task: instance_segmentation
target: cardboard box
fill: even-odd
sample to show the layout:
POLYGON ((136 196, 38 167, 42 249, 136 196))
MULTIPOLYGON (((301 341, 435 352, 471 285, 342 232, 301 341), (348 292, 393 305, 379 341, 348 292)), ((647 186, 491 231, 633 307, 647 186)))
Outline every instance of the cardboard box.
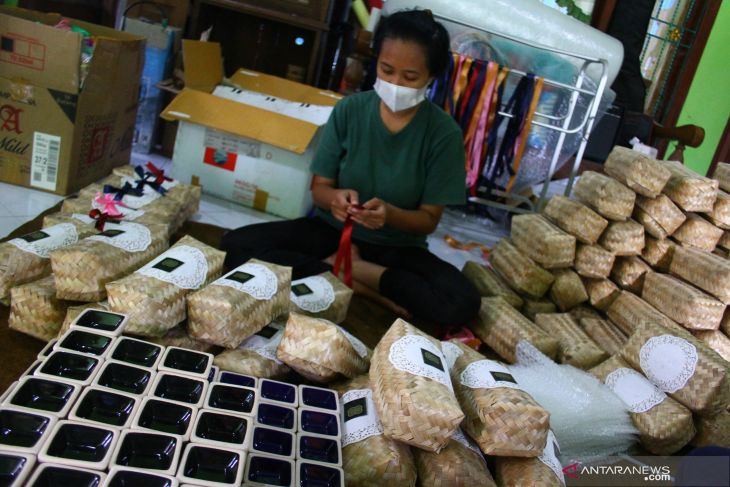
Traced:
POLYGON ((219 44, 184 40, 183 47, 186 87, 163 111, 162 118, 180 121, 172 160, 172 173, 178 180, 202 185, 204 192, 283 217, 292 218, 304 215, 311 207, 309 167, 317 146, 321 130, 333 106, 342 97, 334 93, 280 78, 248 70, 239 69, 226 84, 239 89, 218 87, 223 80, 219 44))
POLYGON ((140 74, 143 66, 144 41, 142 37, 72 19, 71 23, 89 31, 97 40, 87 76, 83 80, 80 68, 82 38, 80 34, 52 27, 62 19, 61 15, 41 13, 18 8, 0 6, 0 181, 41 189, 63 195, 71 193, 109 173, 112 168, 129 162, 138 101, 140 74))

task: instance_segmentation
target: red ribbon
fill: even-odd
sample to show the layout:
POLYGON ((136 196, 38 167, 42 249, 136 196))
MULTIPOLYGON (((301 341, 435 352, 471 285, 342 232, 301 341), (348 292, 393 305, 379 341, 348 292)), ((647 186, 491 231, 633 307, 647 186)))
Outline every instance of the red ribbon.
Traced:
POLYGON ((349 215, 344 223, 344 227, 342 232, 333 270, 334 274, 339 278, 340 270, 341 266, 344 265, 344 283, 351 288, 353 287, 352 280, 352 247, 351 240, 353 229, 353 221, 349 215))
POLYGON ((164 175, 164 171, 157 167, 151 162, 148 162, 146 165, 147 170, 156 177, 155 182, 157 184, 161 184, 166 181, 172 181, 172 179, 164 175))
POLYGON ((108 213, 103 212, 97 209, 93 209, 89 212, 88 216, 95 220, 95 227, 98 231, 102 232, 104 231, 104 227, 107 222, 114 223, 120 223, 120 221, 111 217, 108 213))

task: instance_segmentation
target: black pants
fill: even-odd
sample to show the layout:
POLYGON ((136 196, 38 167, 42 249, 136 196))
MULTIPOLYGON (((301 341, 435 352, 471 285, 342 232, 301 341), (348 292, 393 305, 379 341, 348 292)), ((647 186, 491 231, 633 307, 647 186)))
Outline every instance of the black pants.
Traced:
MULTIPOLYGON (((471 283, 452 265, 440 259, 426 249, 417 247, 384 246, 353 240, 364 260, 383 266, 387 269, 382 275, 379 285, 379 293, 411 312, 418 318, 435 323, 442 327, 458 326, 468 324, 476 317, 480 303, 479 295, 471 283)), ((221 248, 227 252, 226 265, 229 269, 236 267, 253 258, 293 268, 293 280, 333 270, 323 260, 337 251, 341 232, 317 217, 251 225, 230 231, 223 237, 221 248)))

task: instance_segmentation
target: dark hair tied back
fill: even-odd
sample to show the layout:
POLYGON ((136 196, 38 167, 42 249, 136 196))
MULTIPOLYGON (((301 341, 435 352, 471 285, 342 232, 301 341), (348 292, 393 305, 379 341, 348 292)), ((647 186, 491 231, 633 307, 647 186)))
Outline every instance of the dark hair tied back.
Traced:
POLYGON ((379 57, 384 39, 397 39, 415 42, 423 47, 426 53, 429 74, 434 77, 440 76, 446 68, 448 61, 450 42, 448 33, 442 24, 434 20, 431 10, 420 10, 416 9, 399 11, 381 19, 374 33, 373 46, 376 57, 379 57))

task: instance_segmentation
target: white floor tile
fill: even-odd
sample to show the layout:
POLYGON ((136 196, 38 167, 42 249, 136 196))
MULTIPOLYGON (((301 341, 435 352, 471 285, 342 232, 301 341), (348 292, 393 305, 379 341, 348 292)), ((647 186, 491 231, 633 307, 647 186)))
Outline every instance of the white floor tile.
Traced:
POLYGON ((0 204, 5 212, 3 216, 28 217, 32 218, 61 201, 64 197, 56 195, 18 186, 0 183, 0 204))
POLYGON ((32 218, 9 216, 0 216, 0 239, 5 237, 14 230, 32 218))

